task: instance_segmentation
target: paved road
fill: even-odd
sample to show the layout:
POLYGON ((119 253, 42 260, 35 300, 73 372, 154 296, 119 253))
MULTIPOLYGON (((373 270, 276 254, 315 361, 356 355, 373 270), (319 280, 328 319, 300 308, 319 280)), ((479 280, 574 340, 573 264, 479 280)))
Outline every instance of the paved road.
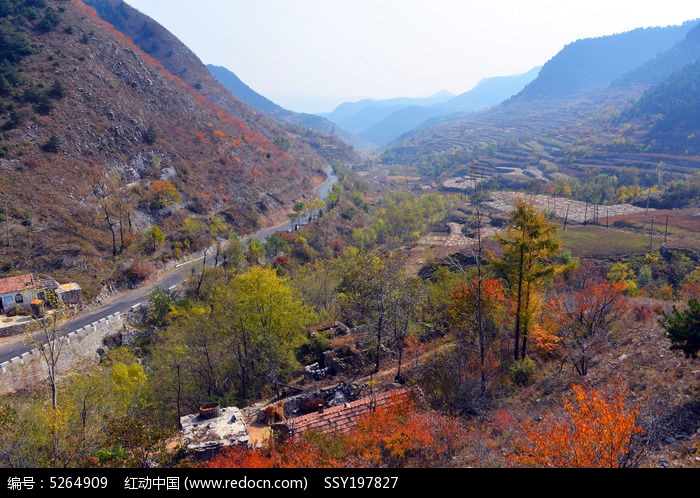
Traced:
MULTIPOLYGON (((181 263, 158 277, 154 282, 136 289, 122 292, 114 295, 98 306, 68 321, 61 326, 59 334, 64 335, 115 313, 126 313, 136 306, 145 305, 147 301, 149 293, 156 288, 173 290, 180 286, 191 273, 200 270, 203 263, 212 264, 210 260, 200 256, 181 263)), ((29 346, 27 338, 23 333, 8 337, 0 337, 0 364, 34 348, 29 346)), ((270 235, 279 231, 285 231, 291 228, 292 223, 288 222, 278 226, 262 229, 250 236, 262 242, 270 235)), ((329 168, 327 181, 316 189, 316 194, 320 199, 325 199, 333 186, 338 180, 332 169, 329 168)), ((33 336, 37 342, 41 342, 41 338, 46 336, 41 333, 37 333, 33 336)))

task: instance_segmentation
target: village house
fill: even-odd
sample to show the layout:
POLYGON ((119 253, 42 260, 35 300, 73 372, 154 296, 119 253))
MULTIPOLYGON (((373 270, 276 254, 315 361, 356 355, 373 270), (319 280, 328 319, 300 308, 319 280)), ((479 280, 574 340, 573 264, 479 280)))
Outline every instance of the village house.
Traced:
POLYGON ((37 299, 45 299, 45 290, 39 288, 38 282, 36 282, 33 274, 29 273, 8 277, 0 278, 0 313, 5 313, 18 307, 22 309, 30 309, 31 302, 37 299))
POLYGON ((67 306, 79 304, 81 299, 81 290, 78 284, 72 283, 60 285, 55 280, 45 277, 37 277, 32 272, 13 276, 0 278, 0 314, 6 314, 16 309, 31 310, 32 304, 40 301, 49 305, 49 293, 54 292, 58 300, 67 306))

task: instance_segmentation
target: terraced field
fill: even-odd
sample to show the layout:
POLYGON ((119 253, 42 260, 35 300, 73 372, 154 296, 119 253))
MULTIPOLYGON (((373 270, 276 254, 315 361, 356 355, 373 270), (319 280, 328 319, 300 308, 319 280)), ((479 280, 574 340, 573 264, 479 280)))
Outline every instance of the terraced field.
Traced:
POLYGON ((513 100, 474 116, 452 117, 417 130, 400 142, 387 149, 381 157, 384 162, 395 165, 403 165, 439 181, 463 174, 466 169, 474 169, 487 177, 515 171, 526 172, 526 176, 541 178, 534 171, 539 171, 542 178, 551 179, 558 173, 580 178, 600 173, 636 175, 642 185, 648 186, 656 183, 660 174, 666 182, 698 170, 700 166, 700 157, 656 153, 644 144, 646 129, 640 124, 615 123, 613 119, 631 98, 642 93, 642 88, 627 90, 617 92, 608 90, 582 98, 536 100, 513 100), (436 162, 446 164, 436 173, 433 166, 436 162))

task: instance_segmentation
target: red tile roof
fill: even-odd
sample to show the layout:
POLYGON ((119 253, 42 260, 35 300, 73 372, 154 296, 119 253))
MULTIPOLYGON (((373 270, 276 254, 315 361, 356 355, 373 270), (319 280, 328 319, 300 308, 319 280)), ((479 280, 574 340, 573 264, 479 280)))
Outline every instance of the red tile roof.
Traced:
POLYGON ((25 274, 8 277, 0 278, 0 294, 7 294, 21 291, 34 286, 34 279, 33 274, 25 274))
POLYGON ((346 433, 354 429, 357 419, 362 415, 370 412, 372 405, 379 407, 386 406, 409 394, 406 388, 388 390, 384 392, 328 408, 324 408, 322 412, 314 412, 286 420, 286 424, 292 434, 300 435, 305 432, 311 430, 323 432, 337 432, 346 433))

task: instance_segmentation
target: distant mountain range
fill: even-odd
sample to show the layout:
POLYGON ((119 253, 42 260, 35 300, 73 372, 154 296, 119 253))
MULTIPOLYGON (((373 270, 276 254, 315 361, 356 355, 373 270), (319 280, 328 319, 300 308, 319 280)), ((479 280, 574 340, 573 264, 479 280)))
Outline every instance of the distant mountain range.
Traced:
POLYGON ((700 20, 695 19, 676 26, 638 29, 625 33, 577 41, 567 46, 542 66, 537 76, 516 94, 497 105, 470 115, 449 115, 412 130, 380 150, 382 163, 395 165, 410 164, 428 176, 441 177, 464 173, 465 164, 478 164, 483 171, 495 174, 517 171, 528 171, 522 181, 554 179, 556 174, 587 175, 595 171, 620 174, 620 168, 632 169, 643 184, 653 185, 656 180, 655 169, 663 162, 668 177, 693 171, 700 166, 700 141, 700 65, 700 20))
POLYGON ((457 113, 466 114, 474 113, 500 103, 522 90, 527 84, 537 77, 540 68, 536 67, 524 74, 483 79, 471 90, 456 96, 446 92, 441 92, 430 97, 419 99, 401 98, 382 100, 364 100, 353 103, 345 103, 324 116, 341 127, 376 146, 382 146, 398 138, 403 134, 424 124, 431 120, 457 113))
POLYGON ((458 113, 467 114, 477 112, 502 102, 521 90, 538 75, 540 66, 520 75, 486 78, 481 81, 471 90, 457 96, 445 91, 423 98, 402 97, 390 99, 366 99, 355 102, 346 102, 336 107, 332 112, 319 115, 289 111, 258 93, 238 78, 234 72, 227 68, 211 64, 207 66, 214 77, 239 99, 264 113, 289 122, 314 128, 323 132, 336 134, 346 142, 361 150, 373 150, 396 139, 401 135, 426 123, 431 120, 458 113))

